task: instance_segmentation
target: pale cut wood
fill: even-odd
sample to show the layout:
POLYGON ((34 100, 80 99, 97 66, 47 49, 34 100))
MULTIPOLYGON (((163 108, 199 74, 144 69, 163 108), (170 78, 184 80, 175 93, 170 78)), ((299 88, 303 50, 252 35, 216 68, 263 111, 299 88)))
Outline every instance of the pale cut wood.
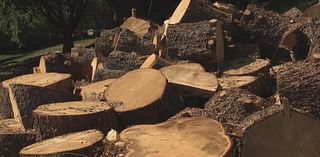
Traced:
POLYGON ((197 71, 193 71, 188 69, 184 69, 173 65, 174 66, 169 66, 161 69, 161 71, 168 80, 169 83, 180 86, 192 92, 193 93, 202 95, 209 95, 213 93, 217 90, 218 86, 218 82, 217 77, 213 74, 205 72, 197 71))
POLYGON ((125 29, 127 29, 133 32, 138 36, 141 38, 142 38, 150 32, 150 31, 155 30, 157 29, 157 25, 152 23, 152 22, 142 19, 134 17, 129 17, 120 27, 120 28, 125 29))
POLYGON ((162 68, 161 72, 163 69, 170 68, 185 70, 194 71, 202 72, 206 72, 204 67, 200 64, 196 63, 183 63, 179 64, 175 64, 167 67, 162 68))
POLYGON ((10 84, 10 86, 8 90, 9 92, 9 96, 11 104, 12 111, 15 119, 18 121, 21 126, 21 128, 31 128, 33 127, 32 118, 32 111, 42 104, 60 102, 81 100, 80 96, 74 95, 73 94, 48 88, 41 87, 29 85, 17 84, 10 84))
POLYGON ((4 120, 0 120, 0 156, 3 157, 19 157, 19 151, 24 147, 35 142, 36 142, 36 138, 35 133, 31 130, 29 130, 25 131, 21 129, 19 123, 17 122, 13 119, 8 119, 4 120))
POLYGON ((72 133, 60 136, 39 142, 28 146, 23 148, 20 152, 20 156, 23 157, 42 157, 65 156, 93 156, 96 152, 98 147, 102 146, 103 135, 100 131, 92 129, 93 130, 88 130, 80 132, 72 133))
POLYGON ((112 82, 113 82, 117 79, 109 79, 101 81, 92 83, 88 85, 81 87, 81 95, 83 100, 86 101, 90 101, 88 100, 94 101, 98 101, 104 97, 104 92, 112 82))
POLYGON ((105 93, 105 98, 109 103, 114 104, 114 108, 116 112, 118 112, 119 117, 118 118, 119 123, 124 127, 134 124, 149 123, 154 123, 162 121, 166 119, 170 116, 176 113, 181 108, 181 104, 179 103, 178 99, 168 86, 167 81, 160 71, 153 69, 137 69, 129 72, 113 82, 107 89, 105 93))
POLYGON ((166 156, 169 154, 176 156, 191 157, 199 156, 204 157, 225 157, 230 150, 232 143, 221 124, 214 120, 205 118, 184 118, 182 119, 173 120, 155 125, 140 125, 131 127, 121 132, 120 139, 129 144, 128 147, 128 153, 125 154, 126 157, 134 157, 138 156, 140 157, 155 156, 159 157, 166 156))
POLYGON ((247 75, 252 76, 258 76, 258 74, 262 74, 266 76, 269 76, 269 72, 271 67, 271 63, 267 60, 261 59, 237 59, 239 60, 235 60, 228 62, 230 63, 226 63, 226 67, 224 70, 224 75, 231 76, 243 76, 247 75))
POLYGON ((109 104, 105 102, 83 101, 72 101, 74 102, 55 103, 42 105, 36 108, 33 112, 34 123, 34 127, 38 134, 38 139, 44 139, 49 138, 68 133, 77 131, 81 131, 89 129, 96 129, 106 132, 112 128, 117 128, 116 118, 116 114, 109 104))
MULTIPOLYGON (((252 76, 228 76, 226 77, 222 77, 217 80, 219 80, 219 84, 222 88, 223 89, 237 88, 250 89, 255 87, 257 83, 257 78, 252 76)), ((250 91, 252 91, 251 89, 250 91)))
POLYGON ((58 90, 65 91, 72 91, 73 87, 71 76, 70 74, 52 73, 40 73, 38 74, 29 74, 15 77, 11 79, 3 81, 2 84, 2 85, 4 88, 8 88, 10 84, 19 84, 32 85, 41 87, 45 87, 58 90))
POLYGON ((98 67, 98 58, 96 57, 94 57, 91 63, 92 71, 91 77, 91 81, 94 81, 95 79, 96 72, 98 67))
POLYGON ((159 64, 161 66, 166 66, 174 64, 170 62, 162 58, 161 58, 155 54, 153 54, 149 56, 140 67, 140 69, 147 69, 152 68, 157 64, 159 64))
POLYGON ((33 72, 34 74, 41 73, 40 68, 38 67, 33 67, 33 72))
POLYGON ((319 60, 320 60, 320 53, 313 53, 312 55, 312 59, 319 60))

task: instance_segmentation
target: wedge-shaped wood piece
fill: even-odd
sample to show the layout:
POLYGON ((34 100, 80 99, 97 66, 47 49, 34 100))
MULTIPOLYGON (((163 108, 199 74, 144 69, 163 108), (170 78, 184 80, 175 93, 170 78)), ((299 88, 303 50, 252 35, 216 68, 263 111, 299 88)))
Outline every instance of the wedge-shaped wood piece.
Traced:
POLYGON ((72 91, 73 87, 71 76, 70 74, 52 73, 41 73, 37 74, 29 74, 15 77, 11 79, 3 81, 2 84, 3 87, 8 88, 10 84, 19 84, 32 85, 41 87, 45 87, 58 90, 65 91, 72 91))
POLYGON ((153 54, 149 56, 140 67, 140 69, 143 69, 152 68, 157 65, 162 66, 166 66, 174 64, 154 54, 153 54))
POLYGON ((267 60, 261 59, 237 59, 239 60, 230 61, 230 62, 226 64, 226 68, 224 70, 224 75, 231 76, 243 76, 247 75, 252 76, 258 76, 258 74, 262 74, 268 76, 271 67, 271 63, 267 60))
POLYGON ((0 120, 0 152, 1 156, 6 157, 19 157, 19 151, 24 147, 35 142, 36 142, 36 136, 34 131, 29 130, 25 131, 21 129, 19 123, 13 119, 8 119, 4 120, 0 120))
POLYGON ((174 66, 169 66, 161 69, 161 71, 168 80, 170 84, 171 83, 182 87, 193 92, 194 93, 205 94, 205 95, 214 93, 217 90, 218 86, 218 81, 217 77, 213 74, 205 72, 199 71, 195 71, 185 68, 181 68, 181 66, 172 65, 174 66))
POLYGON ((27 128, 32 128, 33 125, 32 120, 32 111, 42 104, 53 103, 57 102, 74 101, 79 100, 82 98, 81 97, 73 94, 48 88, 34 86, 30 85, 14 84, 10 84, 9 91, 9 96, 14 117, 17 121, 21 123, 22 127, 27 128))
POLYGON ((212 19, 213 18, 217 15, 214 14, 214 8, 212 4, 208 1, 204 0, 182 0, 177 7, 172 15, 169 20, 169 24, 175 24, 183 22, 195 22, 212 19))
POLYGON ((81 131, 89 129, 97 129, 106 132, 112 128, 116 128, 116 115, 113 109, 105 102, 81 101, 75 101, 73 102, 55 103, 43 105, 39 106, 36 110, 33 111, 34 123, 34 127, 39 135, 38 138, 43 139, 49 138, 68 133, 77 131, 81 131))
POLYGON ((154 125, 140 125, 131 127, 123 131, 120 135, 120 139, 125 142, 129 143, 128 147, 128 153, 124 155, 127 157, 133 157, 138 156, 142 157, 151 156, 165 156, 169 154, 176 156, 192 157, 196 156, 207 157, 224 157, 229 151, 232 145, 230 140, 221 124, 214 120, 209 119, 205 118, 184 118, 182 119, 172 120, 160 124, 154 125))
POLYGON ((117 79, 108 79, 101 81, 92 83, 88 85, 81 87, 81 95, 83 100, 86 101, 98 101, 104 99, 104 92, 112 82, 116 80, 117 79))
POLYGON ((101 147, 103 138, 104 137, 102 133, 100 131, 92 129, 93 130, 88 130, 80 132, 72 133, 45 140, 28 146, 23 148, 20 152, 20 156, 23 157, 41 157, 64 156, 95 156, 98 147, 101 147))
POLYGON ((118 118, 120 128, 123 128, 129 125, 133 124, 150 123, 154 123, 159 122, 165 120, 170 116, 176 113, 181 107, 178 101, 178 97, 176 97, 169 87, 166 79, 159 70, 151 69, 139 69, 137 70, 131 71, 126 74, 113 82, 107 89, 105 93, 105 97, 107 101, 113 105, 116 112, 118 112, 119 117, 118 118))
POLYGON ((142 38, 150 32, 156 30, 157 30, 158 26, 155 24, 149 21, 142 19, 134 17, 129 17, 120 27, 120 28, 125 29, 127 29, 133 32, 138 36, 141 38, 142 38))

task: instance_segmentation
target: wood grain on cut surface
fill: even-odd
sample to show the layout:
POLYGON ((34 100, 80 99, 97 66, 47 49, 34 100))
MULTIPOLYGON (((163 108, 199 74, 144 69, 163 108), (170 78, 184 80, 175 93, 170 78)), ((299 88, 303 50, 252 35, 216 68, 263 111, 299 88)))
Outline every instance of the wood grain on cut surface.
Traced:
POLYGON ((224 74, 230 76, 243 76, 245 75, 256 76, 260 73, 264 74, 268 74, 271 67, 271 65, 269 61, 268 60, 260 59, 254 59, 256 60, 250 59, 239 59, 230 62, 225 69, 224 74))
POLYGON ((155 125, 142 125, 134 126, 123 131, 120 135, 120 139, 128 143, 128 153, 124 156, 129 157, 147 157, 151 156, 155 157, 170 156, 177 156, 192 157, 196 156, 207 157, 221 157, 225 156, 228 152, 231 146, 231 142, 229 138, 225 133, 225 131, 221 125, 221 124, 216 121, 210 119, 202 118, 186 118, 182 119, 173 120, 162 123, 155 125))
POLYGON ((103 134, 100 131, 92 129, 94 130, 89 130, 80 132, 72 133, 60 136, 50 139, 39 142, 28 146, 24 148, 20 151, 20 155, 23 157, 42 157, 58 155, 77 155, 75 154, 82 155, 93 155, 94 151, 103 138, 103 134))
POLYGON ((108 79, 106 80, 100 81, 92 83, 88 85, 81 87, 81 95, 83 99, 84 100, 88 101, 99 100, 101 96, 102 98, 104 94, 104 92, 112 82, 116 80, 117 79, 108 79))

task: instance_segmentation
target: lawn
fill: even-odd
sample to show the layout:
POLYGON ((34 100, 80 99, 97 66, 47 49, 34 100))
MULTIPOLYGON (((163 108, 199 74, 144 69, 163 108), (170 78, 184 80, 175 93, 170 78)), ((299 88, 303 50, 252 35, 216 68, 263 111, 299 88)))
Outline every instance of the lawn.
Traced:
MULTIPOLYGON (((28 52, 20 53, 16 54, 16 53, 12 54, 8 53, 9 54, 0 54, 0 81, 7 79, 11 77, 32 72, 32 67, 37 66, 40 57, 45 54, 50 53, 52 53, 56 51, 61 51, 62 49, 62 45, 55 45, 57 46, 49 47, 44 49, 28 52)), ((80 44, 86 46, 91 44, 95 42, 95 39, 85 39, 87 40, 83 40, 75 41, 75 44, 80 44)))

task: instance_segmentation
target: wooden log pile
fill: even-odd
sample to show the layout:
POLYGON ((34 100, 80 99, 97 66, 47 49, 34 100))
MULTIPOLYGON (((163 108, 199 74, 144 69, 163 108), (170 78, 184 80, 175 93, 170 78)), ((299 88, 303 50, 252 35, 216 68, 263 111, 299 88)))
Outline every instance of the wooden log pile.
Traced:
POLYGON ((96 41, 94 48, 85 48, 78 44, 70 53, 47 54, 41 57, 38 67, 34 67, 34 73, 16 77, 1 82, 0 89, 0 156, 27 157, 42 156, 116 156, 137 157, 144 156, 202 156, 229 157, 244 156, 248 157, 265 156, 320 156, 319 148, 320 112, 320 48, 319 19, 315 15, 318 5, 313 6, 304 13, 295 7, 282 15, 251 3, 243 12, 232 5, 219 2, 212 3, 206 0, 182 0, 168 20, 161 26, 147 19, 136 17, 136 9, 132 9, 132 16, 125 20, 121 26, 103 31, 96 41))

